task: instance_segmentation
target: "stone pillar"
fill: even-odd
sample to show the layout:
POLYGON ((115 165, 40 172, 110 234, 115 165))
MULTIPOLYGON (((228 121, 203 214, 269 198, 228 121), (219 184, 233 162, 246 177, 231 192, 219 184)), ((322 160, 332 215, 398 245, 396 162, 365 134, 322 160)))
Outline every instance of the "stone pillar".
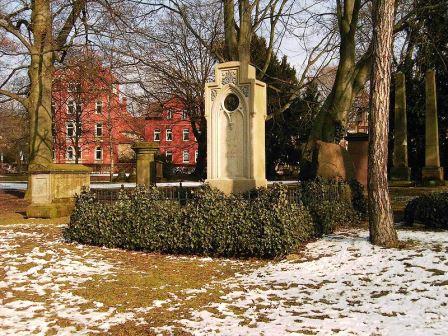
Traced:
POLYGON ((367 184, 368 168, 368 141, 369 137, 367 133, 356 133, 352 134, 348 134, 346 138, 348 142, 348 150, 349 154, 354 166, 354 175, 355 179, 367 189, 368 183, 367 184))
POLYGON ((394 132, 393 166, 391 170, 391 180, 396 181, 409 181, 411 176, 411 170, 408 166, 407 130, 406 99, 405 75, 399 71, 395 77, 395 94, 394 119, 395 123, 394 132))
POLYGON ((89 188, 90 184, 90 175, 91 169, 85 166, 77 164, 48 164, 44 165, 34 165, 29 167, 29 184, 27 192, 31 203, 27 208, 26 213, 28 218, 53 218, 69 216, 74 207, 74 198, 75 194, 80 194, 83 188, 89 188))
POLYGON ((136 154, 136 184, 145 186, 154 185, 156 181, 156 173, 154 157, 159 148, 157 144, 153 143, 145 142, 140 142, 135 144, 132 148, 136 154))
POLYGON ((435 70, 428 70, 426 74, 426 106, 425 129, 425 166, 422 170, 422 181, 434 181, 437 183, 442 183, 444 179, 443 169, 440 165, 439 144, 438 118, 437 113, 437 98, 436 93, 435 70))
POLYGON ((267 183, 265 171, 265 126, 267 103, 266 84, 256 79, 255 68, 251 66, 244 66, 239 62, 226 62, 215 66, 215 82, 207 84, 205 90, 205 114, 207 121, 207 182, 227 194, 244 192, 257 187, 266 187, 267 183))

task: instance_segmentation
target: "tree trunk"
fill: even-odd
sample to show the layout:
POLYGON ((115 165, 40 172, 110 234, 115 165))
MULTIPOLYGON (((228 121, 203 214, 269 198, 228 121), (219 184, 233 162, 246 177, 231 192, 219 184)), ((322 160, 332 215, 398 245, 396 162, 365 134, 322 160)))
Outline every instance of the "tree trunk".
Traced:
POLYGON ((29 159, 30 165, 39 164, 45 165, 52 162, 52 114, 51 110, 53 67, 53 48, 52 25, 52 17, 49 0, 34 0, 32 9, 31 24, 33 34, 34 42, 31 48, 31 63, 28 72, 30 83, 30 91, 26 106, 30 116, 30 155, 29 159))
POLYGON ((347 126, 349 113, 355 98, 364 86, 370 73, 371 63, 371 55, 370 48, 356 63, 355 35, 358 28, 358 17, 362 4, 360 0, 345 0, 343 4, 339 3, 337 7, 338 27, 341 40, 339 50, 339 62, 334 83, 331 91, 314 122, 311 134, 311 140, 321 140, 325 142, 338 142, 343 134, 347 126))
POLYGON ((389 101, 392 49, 392 34, 394 15, 394 0, 376 0, 374 4, 373 21, 374 25, 373 40, 373 64, 371 82, 371 94, 369 119, 368 188, 369 218, 370 239, 373 244, 389 247, 395 247, 398 242, 397 234, 394 228, 393 217, 389 196, 387 176, 388 140, 389 101))

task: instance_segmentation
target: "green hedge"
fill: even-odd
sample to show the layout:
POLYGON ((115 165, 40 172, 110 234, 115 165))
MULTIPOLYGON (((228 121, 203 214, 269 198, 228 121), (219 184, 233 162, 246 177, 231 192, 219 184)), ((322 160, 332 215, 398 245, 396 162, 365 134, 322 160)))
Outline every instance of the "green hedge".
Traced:
POLYGON ((432 228, 448 229, 448 193, 434 193, 415 198, 408 203, 405 209, 404 218, 405 222, 409 225, 412 225, 416 221, 422 222, 426 226, 432 228))
POLYGON ((137 187, 130 195, 122 193, 118 201, 112 204, 98 203, 91 194, 84 193, 79 196, 69 224, 64 230, 64 238, 68 241, 75 241, 86 244, 165 253, 207 255, 229 257, 251 257, 270 258, 282 256, 290 252, 299 245, 315 236, 315 229, 312 218, 306 208, 288 202, 286 187, 277 185, 272 188, 256 191, 256 196, 249 199, 239 195, 226 196, 222 193, 209 187, 199 188, 185 207, 181 207, 175 202, 165 201, 159 191, 154 188, 147 190, 137 187))
POLYGON ((309 210, 315 223, 316 231, 320 234, 327 234, 333 232, 337 227, 341 227, 349 225, 356 225, 367 216, 367 203, 364 194, 363 186, 353 179, 349 182, 318 178, 318 179, 302 182, 301 187, 301 198, 302 202, 309 210))

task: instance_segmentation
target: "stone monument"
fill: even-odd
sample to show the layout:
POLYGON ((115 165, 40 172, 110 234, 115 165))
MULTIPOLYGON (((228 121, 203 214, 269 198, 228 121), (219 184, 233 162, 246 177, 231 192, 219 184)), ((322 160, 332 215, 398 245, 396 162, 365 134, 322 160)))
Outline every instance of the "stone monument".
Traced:
POLYGON ((395 77, 395 90, 394 123, 394 139, 393 162, 393 166, 391 170, 391 181, 410 181, 411 174, 411 170, 408 166, 407 130, 406 101, 406 95, 405 78, 404 73, 398 72, 395 77))
POLYGON ((76 164, 54 164, 52 163, 43 165, 35 164, 29 167, 29 176, 28 197, 31 202, 26 211, 27 217, 32 218, 56 218, 70 215, 74 207, 74 198, 75 194, 79 194, 84 187, 89 189, 90 183, 90 175, 91 169, 85 166, 76 164))
POLYGON ((241 193, 257 187, 267 187, 267 182, 265 172, 265 127, 267 98, 266 93, 266 84, 256 79, 255 67, 245 66, 239 62, 227 62, 215 66, 215 82, 207 84, 205 90, 205 116, 207 120, 207 183, 227 194, 234 193, 241 193))
POLYGON ((368 185, 368 149, 369 137, 367 133, 359 133, 350 133, 345 137, 348 143, 348 147, 347 149, 353 162, 354 168, 354 176, 356 180, 360 183, 367 189, 368 185))
POLYGON ((428 70, 426 74, 426 106, 425 129, 425 166, 422 170, 422 181, 434 181, 435 183, 442 184, 444 183, 444 178, 443 167, 440 167, 439 142, 438 120, 437 111, 437 104, 436 89, 435 74, 434 70, 428 70))
POLYGON ((148 142, 140 142, 135 144, 132 148, 136 154, 136 184, 145 186, 154 185, 156 181, 156 169, 154 157, 159 148, 157 144, 148 142))

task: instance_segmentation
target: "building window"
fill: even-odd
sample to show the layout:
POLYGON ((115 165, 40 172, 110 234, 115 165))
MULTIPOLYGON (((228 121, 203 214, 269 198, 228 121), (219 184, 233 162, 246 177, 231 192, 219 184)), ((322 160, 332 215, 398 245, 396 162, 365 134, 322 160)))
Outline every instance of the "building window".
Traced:
POLYGON ((102 137, 103 135, 103 124, 101 123, 97 123, 95 127, 95 136, 98 137, 102 137))
POLYGON ((73 100, 69 100, 71 101, 68 101, 67 106, 67 113, 70 114, 74 114, 75 112, 75 102, 73 100))
POLYGON ((71 137, 70 138, 75 136, 75 124, 72 122, 68 122, 66 125, 66 133, 67 137, 71 137))
POLYGON ((96 104, 95 109, 95 113, 98 114, 102 114, 103 112, 103 102, 101 101, 97 101, 96 104))
POLYGON ((172 162, 173 154, 171 150, 167 150, 165 153, 166 161, 168 162, 172 162))
POLYGON ((102 160, 103 156, 103 151, 101 147, 96 147, 95 152, 95 160, 102 160))
POLYGON ((183 141, 189 141, 189 129, 183 129, 182 138, 183 136, 183 141))
POLYGON ((72 146, 68 146, 70 147, 67 147, 66 152, 66 159, 70 161, 74 160, 75 158, 75 152, 73 147, 72 146))
POLYGON ((187 112, 188 111, 184 110, 183 109, 181 117, 183 121, 184 120, 187 120, 188 117, 187 112))
POLYGON ((77 93, 81 92, 81 84, 79 83, 73 82, 68 84, 68 92, 71 93, 77 93))
POLYGON ((51 110, 53 117, 55 114, 56 110, 56 106, 54 102, 52 102, 51 106, 51 110))
POLYGON ((154 141, 160 141, 160 129, 155 129, 154 132, 154 138, 153 136, 154 141))
POLYGON ((173 117, 173 111, 172 110, 168 110, 167 113, 167 119, 172 119, 173 117))
POLYGON ((198 150, 196 150, 195 153, 195 164, 197 162, 198 156, 198 150))
POLYGON ((173 136, 172 131, 171 129, 167 129, 166 132, 166 141, 171 141, 173 140, 173 136))
POLYGON ((189 163, 190 159, 190 156, 188 150, 184 150, 183 153, 182 157, 183 161, 183 163, 189 163))

